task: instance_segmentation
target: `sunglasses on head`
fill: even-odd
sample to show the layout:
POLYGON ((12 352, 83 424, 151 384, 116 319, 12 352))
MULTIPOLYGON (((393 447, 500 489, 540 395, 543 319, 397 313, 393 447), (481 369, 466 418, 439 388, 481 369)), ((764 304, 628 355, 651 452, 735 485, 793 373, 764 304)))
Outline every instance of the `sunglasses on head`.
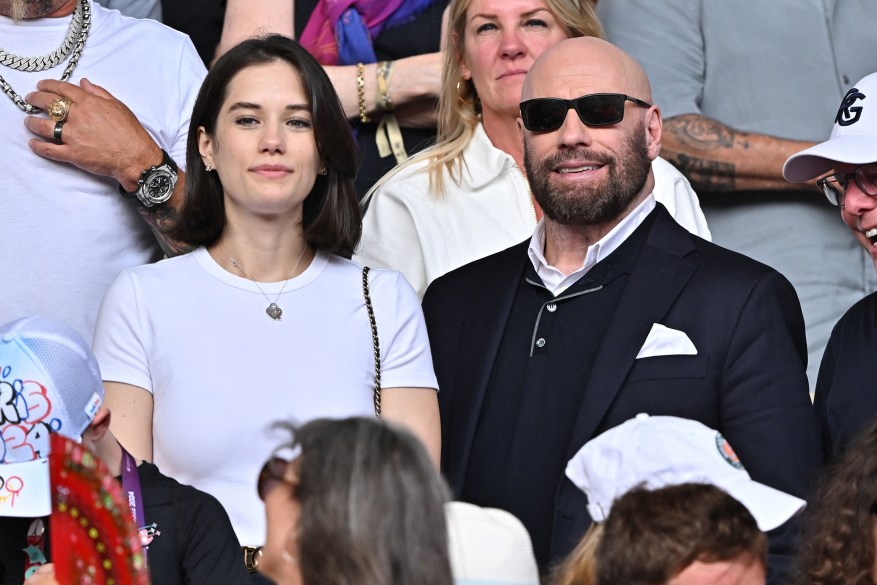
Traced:
POLYGON ((569 109, 574 108, 582 123, 589 126, 606 126, 621 122, 624 116, 624 104, 629 101, 643 108, 650 108, 651 104, 634 97, 625 94, 609 93, 598 93, 583 96, 570 100, 558 98, 537 98, 524 101, 520 105, 520 111, 524 126, 528 130, 534 132, 544 132, 556 130, 562 126, 569 109))
POLYGON ((288 472, 291 462, 276 456, 270 458, 263 466, 259 474, 257 484, 257 492, 260 499, 264 501, 267 493, 280 484, 285 484, 294 487, 298 484, 288 478, 288 472))

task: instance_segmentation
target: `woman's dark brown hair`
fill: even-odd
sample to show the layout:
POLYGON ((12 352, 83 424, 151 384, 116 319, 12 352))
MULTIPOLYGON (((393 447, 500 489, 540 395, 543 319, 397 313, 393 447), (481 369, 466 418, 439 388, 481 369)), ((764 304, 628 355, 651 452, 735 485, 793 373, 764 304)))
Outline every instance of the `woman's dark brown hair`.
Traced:
POLYGON ((835 465, 828 468, 820 483, 816 497, 809 504, 803 520, 804 533, 797 564, 796 583, 812 585, 842 585, 873 584, 872 573, 875 561, 874 517, 871 511, 877 500, 877 420, 869 425, 835 465))
POLYGON ((170 234, 172 238, 193 245, 211 245, 219 239, 226 222, 222 185, 217 172, 206 172, 199 150, 199 127, 213 137, 220 110, 227 96, 229 84, 236 74, 248 67, 281 61, 290 65, 298 74, 311 111, 316 146, 327 171, 327 175, 318 175, 313 188, 303 203, 302 229, 305 239, 312 247, 350 258, 361 235, 361 213, 353 182, 356 168, 356 149, 347 120, 331 82, 320 64, 304 49, 294 41, 280 34, 245 40, 223 55, 209 71, 199 92, 192 114, 187 143, 186 201, 181 214, 170 234))

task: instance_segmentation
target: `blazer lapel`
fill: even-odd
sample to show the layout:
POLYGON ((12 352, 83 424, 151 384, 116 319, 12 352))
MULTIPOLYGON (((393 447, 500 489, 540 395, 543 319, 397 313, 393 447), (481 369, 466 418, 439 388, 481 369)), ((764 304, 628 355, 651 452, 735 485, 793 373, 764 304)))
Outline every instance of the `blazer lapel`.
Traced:
POLYGON ((658 215, 637 261, 594 363, 592 371, 583 394, 577 419, 568 451, 568 457, 572 457, 592 436, 614 400, 634 362, 639 349, 645 341, 653 323, 660 322, 687 283, 697 266, 696 261, 683 257, 695 249, 688 232, 677 224, 662 206, 658 206, 658 215))
POLYGON ((527 250, 529 244, 528 240, 499 254, 486 264, 480 279, 472 284, 462 306, 466 312, 462 327, 459 333, 461 337, 454 383, 454 399, 451 415, 451 428, 442 430, 450 433, 448 445, 449 459, 454 463, 453 468, 446 469, 446 473, 455 493, 459 493, 463 482, 479 417, 494 364, 517 290, 528 261, 527 250))

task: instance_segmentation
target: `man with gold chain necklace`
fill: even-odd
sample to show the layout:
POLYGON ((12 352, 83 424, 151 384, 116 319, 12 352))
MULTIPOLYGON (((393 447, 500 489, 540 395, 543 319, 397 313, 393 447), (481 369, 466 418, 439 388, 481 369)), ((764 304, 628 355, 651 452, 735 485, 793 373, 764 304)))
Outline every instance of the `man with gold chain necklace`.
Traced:
POLYGON ((185 146, 191 109, 205 70, 188 37, 154 21, 127 18, 90 0, 0 0, 0 151, 0 178, 3 186, 0 210, 0 323, 34 313, 67 322, 90 342, 100 299, 120 270, 183 251, 183 246, 164 237, 163 232, 179 210, 183 200, 185 146))

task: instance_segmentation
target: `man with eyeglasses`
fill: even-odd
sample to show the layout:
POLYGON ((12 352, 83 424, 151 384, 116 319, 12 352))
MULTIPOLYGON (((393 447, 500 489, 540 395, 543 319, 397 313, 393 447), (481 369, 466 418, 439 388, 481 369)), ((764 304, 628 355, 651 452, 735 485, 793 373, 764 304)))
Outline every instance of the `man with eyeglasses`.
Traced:
MULTIPOLYGON (((808 181, 832 171, 817 181, 830 203, 840 207, 841 217, 870 256, 877 271, 877 73, 865 77, 847 92, 835 116, 833 128, 829 139, 790 157, 783 166, 784 177, 791 182, 808 181)), ((872 293, 851 307, 834 327, 822 360, 817 381, 814 402, 823 431, 823 443, 826 456, 835 457, 841 454, 860 431, 877 416, 877 391, 873 388, 877 375, 877 293, 872 293)))
MULTIPOLYGON (((650 163, 660 151, 662 122, 643 69, 618 48, 597 38, 567 39, 544 53, 531 68, 524 84, 519 127, 525 145, 525 166, 534 196, 546 214, 529 240, 440 277, 427 290, 423 303, 439 385, 443 435, 442 466, 458 500, 504 509, 518 516, 530 532, 542 572, 573 549, 591 521, 580 491, 563 475, 567 461, 587 440, 643 412, 694 419, 722 432, 755 480, 801 497, 821 460, 817 421, 808 394, 804 324, 795 290, 777 271, 689 234, 654 199, 650 163)), ((789 554, 789 526, 771 533, 774 564, 789 554)))

